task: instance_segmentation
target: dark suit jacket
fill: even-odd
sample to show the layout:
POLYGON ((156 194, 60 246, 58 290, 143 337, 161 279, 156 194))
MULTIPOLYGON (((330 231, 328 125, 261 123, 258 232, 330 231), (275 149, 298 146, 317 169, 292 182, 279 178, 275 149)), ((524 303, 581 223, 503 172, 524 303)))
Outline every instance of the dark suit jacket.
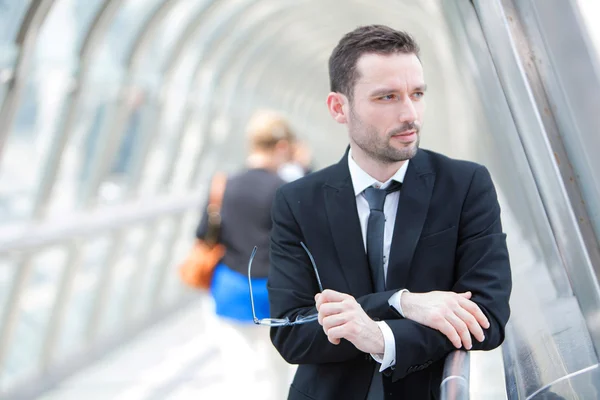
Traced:
MULTIPOLYGON (((473 338, 473 350, 492 350, 503 342, 505 328, 510 312, 511 275, 505 235, 502 231, 499 206, 493 183, 486 168, 475 163, 455 160, 433 152, 420 149, 409 165, 400 195, 389 260, 386 292, 374 293, 360 228, 354 192, 347 162, 347 153, 339 163, 283 186, 276 194, 272 210, 271 261, 268 285, 272 317, 290 317, 316 312, 314 296, 319 289, 308 257, 299 244, 302 240, 312 252, 324 287, 353 295, 372 319, 386 321, 394 333, 396 348, 396 365, 384 371, 384 388, 388 399, 426 399, 438 397, 444 358, 454 347, 442 333, 401 317, 388 304, 388 299, 399 289, 406 288, 413 292, 445 291, 462 292, 469 291, 490 322, 483 344, 473 338)), ((299 365, 288 399, 366 399, 374 368, 379 367, 369 354, 361 352, 345 339, 338 346, 330 343, 317 321, 308 324, 270 329, 272 342, 286 361, 299 365)))

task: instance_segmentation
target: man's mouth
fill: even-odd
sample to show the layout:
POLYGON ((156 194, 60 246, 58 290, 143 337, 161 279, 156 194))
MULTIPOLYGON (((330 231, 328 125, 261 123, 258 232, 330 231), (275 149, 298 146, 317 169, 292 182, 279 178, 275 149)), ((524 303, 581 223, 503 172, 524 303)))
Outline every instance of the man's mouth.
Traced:
POLYGON ((408 130, 392 136, 392 138, 396 139, 402 142, 408 143, 412 142, 417 139, 416 138, 417 134, 416 135, 416 130, 408 130))

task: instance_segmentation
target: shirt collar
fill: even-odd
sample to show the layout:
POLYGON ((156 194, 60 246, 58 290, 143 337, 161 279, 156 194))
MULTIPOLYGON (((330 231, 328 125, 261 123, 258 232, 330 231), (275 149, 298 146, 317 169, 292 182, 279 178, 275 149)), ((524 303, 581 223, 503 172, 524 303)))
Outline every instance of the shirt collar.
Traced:
POLYGON ((382 183, 372 177, 359 166, 352 158, 352 149, 350 149, 348 155, 348 164, 355 195, 356 197, 367 188, 373 186, 378 186, 382 188, 387 188, 392 181, 396 181, 402 183, 404 179, 408 167, 409 159, 404 163, 388 181, 382 183))

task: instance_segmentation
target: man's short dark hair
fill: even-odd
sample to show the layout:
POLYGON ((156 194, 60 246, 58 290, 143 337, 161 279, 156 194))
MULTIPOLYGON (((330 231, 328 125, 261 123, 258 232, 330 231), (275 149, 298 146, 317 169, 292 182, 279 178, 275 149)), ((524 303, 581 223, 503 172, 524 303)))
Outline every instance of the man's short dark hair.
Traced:
POLYGON ((414 54, 419 58, 419 47, 415 40, 406 32, 398 31, 383 25, 370 25, 360 27, 344 35, 331 54, 329 61, 330 89, 334 92, 342 93, 352 100, 355 82, 360 78, 357 68, 357 61, 364 54, 372 53, 388 55, 397 53, 414 54))

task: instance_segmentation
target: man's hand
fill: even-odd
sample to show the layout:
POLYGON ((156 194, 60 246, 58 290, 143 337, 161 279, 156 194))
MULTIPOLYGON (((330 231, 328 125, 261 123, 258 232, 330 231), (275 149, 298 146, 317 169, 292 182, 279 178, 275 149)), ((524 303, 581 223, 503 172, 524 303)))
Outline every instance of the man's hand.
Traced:
POLYGON ((327 289, 315 296, 317 310, 319 315, 318 320, 322 327, 330 342, 336 345, 340 343, 340 339, 344 338, 349 341, 358 349, 366 353, 377 354, 384 354, 384 340, 383 335, 379 327, 364 311, 359 303, 350 295, 327 289))
POLYGON ((470 300, 472 294, 468 292, 459 294, 452 292, 433 291, 426 293, 416 293, 404 292, 401 297, 401 305, 405 317, 421 324, 437 330, 446 335, 456 348, 461 348, 461 344, 469 351, 472 346, 470 332, 481 343, 485 338, 482 328, 489 329, 489 322, 478 306, 470 300))

